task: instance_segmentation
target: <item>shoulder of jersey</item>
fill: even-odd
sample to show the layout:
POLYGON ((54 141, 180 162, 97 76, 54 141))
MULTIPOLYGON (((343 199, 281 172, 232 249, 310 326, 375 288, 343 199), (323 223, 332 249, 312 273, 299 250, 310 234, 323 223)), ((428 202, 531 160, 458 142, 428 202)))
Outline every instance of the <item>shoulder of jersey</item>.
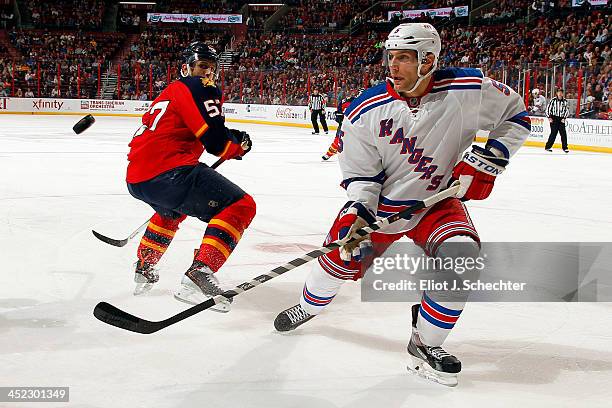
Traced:
POLYGON ((387 83, 386 81, 362 92, 358 97, 353 100, 345 111, 345 116, 351 123, 355 123, 362 115, 376 108, 391 102, 394 100, 393 96, 388 92, 387 83))
POLYGON ((444 68, 435 71, 433 75, 433 85, 430 93, 434 93, 446 91, 467 90, 479 90, 481 89, 484 76, 480 69, 472 68, 444 68))
POLYGON ((200 96, 209 98, 213 97, 217 98, 221 96, 221 92, 219 88, 215 85, 208 82, 205 78, 196 76, 194 77, 188 76, 190 77, 182 77, 177 81, 187 86, 190 90, 195 96, 200 96))

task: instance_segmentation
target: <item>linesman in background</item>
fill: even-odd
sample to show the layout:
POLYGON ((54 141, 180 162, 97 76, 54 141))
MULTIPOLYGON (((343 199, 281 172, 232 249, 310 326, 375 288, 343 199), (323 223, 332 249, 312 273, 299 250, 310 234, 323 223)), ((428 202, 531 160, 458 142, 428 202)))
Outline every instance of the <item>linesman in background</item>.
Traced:
POLYGON ((328 134, 328 129, 325 117, 326 100, 324 96, 319 93, 318 89, 314 88, 312 93, 309 99, 308 107, 311 111, 311 119, 313 126, 314 130, 311 134, 319 134, 319 128, 317 120, 317 115, 319 118, 325 134, 328 134))
POLYGON ((567 136, 565 124, 569 113, 568 101, 564 97, 563 90, 558 89, 554 98, 552 98, 547 107, 546 113, 550 122, 551 132, 544 150, 552 152, 553 145, 556 139, 557 133, 561 133, 562 148, 565 153, 569 152, 567 141, 567 136))

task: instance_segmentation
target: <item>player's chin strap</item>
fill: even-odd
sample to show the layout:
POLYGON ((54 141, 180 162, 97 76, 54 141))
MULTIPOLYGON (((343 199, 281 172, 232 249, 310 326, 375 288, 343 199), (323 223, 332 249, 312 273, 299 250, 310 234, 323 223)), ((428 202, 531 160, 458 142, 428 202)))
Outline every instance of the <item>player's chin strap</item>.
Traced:
POLYGON ((419 62, 417 69, 417 74, 418 78, 414 86, 408 91, 406 91, 407 95, 415 91, 422 82, 426 79, 431 76, 437 67, 437 62, 438 64, 437 57, 435 60, 430 71, 429 72, 425 74, 421 74, 421 69, 423 66, 425 60, 426 62, 426 58, 422 58, 419 62))
POLYGON ((190 65, 186 64, 187 69, 185 70, 187 71, 186 74, 182 66, 181 67, 180 73, 181 77, 187 77, 191 76, 191 69, 190 65))
MULTIPOLYGON (((190 65, 186 64, 186 73, 182 66, 181 67, 180 73, 181 77, 187 77, 191 76, 192 72, 192 68, 190 65)), ((218 78, 218 70, 209 69, 209 73, 205 75, 214 83, 218 78)))

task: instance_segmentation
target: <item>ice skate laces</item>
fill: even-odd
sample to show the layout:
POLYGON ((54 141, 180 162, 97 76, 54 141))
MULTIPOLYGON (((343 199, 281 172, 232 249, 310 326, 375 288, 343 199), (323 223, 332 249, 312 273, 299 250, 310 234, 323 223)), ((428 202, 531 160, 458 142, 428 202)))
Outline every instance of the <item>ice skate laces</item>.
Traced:
POLYGON ((291 321, 292 325, 304 319, 308 318, 311 315, 305 311, 301 306, 302 305, 297 305, 287 310, 286 313, 291 321))
POLYGON ((219 284, 219 282, 217 278, 211 273, 201 272, 204 276, 205 284, 207 291, 208 292, 212 294, 217 295, 223 293, 223 291, 219 284))
POLYGON ((428 351, 434 358, 438 360, 442 360, 444 357, 448 357, 451 356, 450 354, 440 347, 426 347, 428 351))
POLYGON ((144 277, 148 283, 156 283, 159 279, 159 275, 157 269, 145 262, 141 262, 140 260, 135 263, 136 272, 136 276, 140 275, 144 277))

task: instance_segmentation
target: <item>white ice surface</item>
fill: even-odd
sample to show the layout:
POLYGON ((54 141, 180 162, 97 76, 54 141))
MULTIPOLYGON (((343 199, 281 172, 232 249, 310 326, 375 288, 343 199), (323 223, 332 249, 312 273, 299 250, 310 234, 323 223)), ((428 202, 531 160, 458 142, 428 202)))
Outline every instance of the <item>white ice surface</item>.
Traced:
MULTIPOLYGON (((139 119, 99 117, 93 127, 78 137, 70 130, 78 117, 0 116, 0 386, 70 386, 70 404, 20 404, 16 406, 123 407, 430 407, 609 407, 612 400, 612 308, 610 304, 546 303, 469 304, 445 346, 464 362, 459 387, 451 389, 421 380, 406 371, 405 346, 411 330, 407 303, 360 303, 359 284, 348 283, 326 312, 292 334, 276 334, 271 323, 280 310, 297 303, 308 266, 301 267, 236 298, 231 314, 203 312, 156 334, 139 335, 102 324, 91 315, 96 303, 103 300, 148 319, 163 319, 185 308, 170 295, 190 261, 206 225, 196 220, 186 220, 160 266, 161 280, 150 296, 135 298, 131 293, 137 238, 123 248, 110 247, 91 236, 91 229, 123 239, 152 213, 149 207, 128 195, 124 181, 127 145, 139 119)), ((220 275, 229 284, 241 283, 320 245, 335 213, 345 201, 336 160, 326 163, 319 159, 333 136, 312 136, 309 129, 231 124, 252 134, 254 149, 243 161, 226 163, 218 170, 251 194, 258 203, 258 215, 220 275)), ((491 199, 467 204, 483 241, 611 241, 612 155, 573 152, 545 154, 541 149, 523 148, 498 182, 491 199)))

